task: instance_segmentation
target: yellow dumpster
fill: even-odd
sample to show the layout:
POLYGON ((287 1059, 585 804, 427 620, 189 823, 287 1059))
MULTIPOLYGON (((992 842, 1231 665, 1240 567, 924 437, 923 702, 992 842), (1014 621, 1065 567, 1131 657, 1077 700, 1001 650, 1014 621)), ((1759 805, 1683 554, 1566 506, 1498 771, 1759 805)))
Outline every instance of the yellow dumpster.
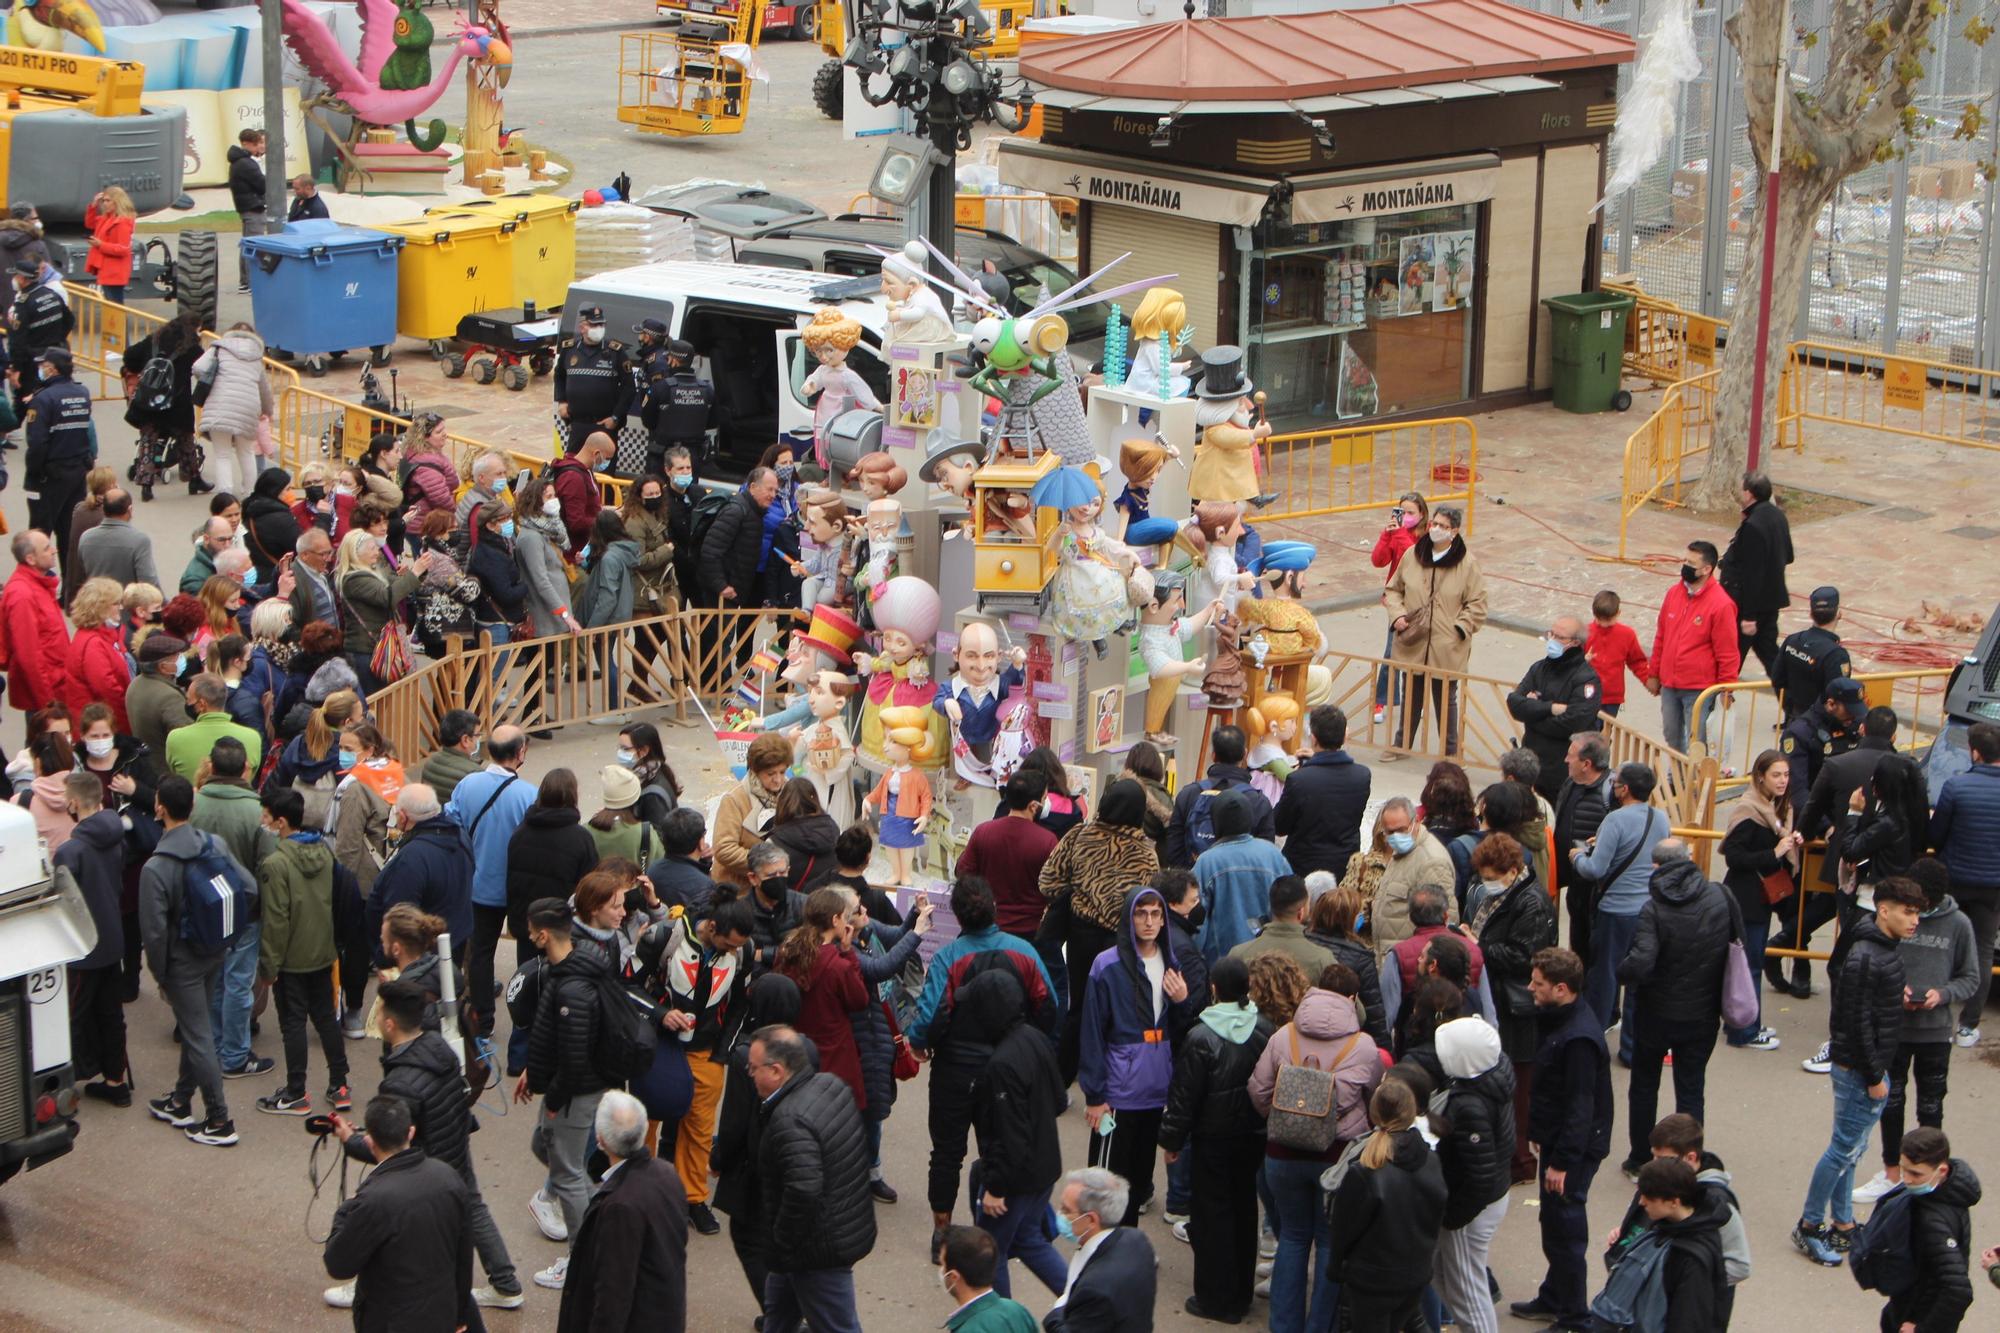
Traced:
POLYGON ((510 304, 518 306, 532 302, 540 311, 554 311, 562 306, 575 269, 576 217, 581 201, 544 193, 524 192, 440 207, 428 214, 511 219, 516 226, 512 236, 514 285, 510 304))
POLYGON ((405 238, 398 269, 398 334, 431 342, 434 355, 443 355, 445 341, 455 337, 461 317, 515 305, 513 233, 517 227, 512 217, 427 215, 410 223, 376 225, 373 229, 405 238))

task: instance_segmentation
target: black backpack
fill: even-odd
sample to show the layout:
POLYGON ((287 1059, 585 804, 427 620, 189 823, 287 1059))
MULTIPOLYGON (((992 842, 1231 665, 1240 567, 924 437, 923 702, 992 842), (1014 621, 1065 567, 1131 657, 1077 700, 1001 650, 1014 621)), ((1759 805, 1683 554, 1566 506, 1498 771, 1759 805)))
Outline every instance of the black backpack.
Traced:
POLYGON ((650 1006, 608 973, 597 974, 593 980, 599 1014, 590 1058, 592 1066, 611 1086, 622 1086, 650 1069, 657 1046, 658 1028, 650 1006))
POLYGON ((172 409, 176 395, 177 373, 173 360, 156 354, 145 363, 136 382, 132 400, 134 405, 145 412, 164 413, 172 409))
POLYGON ((1911 1290, 1919 1278, 1918 1260, 1913 1248, 1913 1216, 1917 1198, 1899 1185, 1876 1202, 1867 1223, 1853 1229, 1847 1265, 1860 1287, 1895 1298, 1911 1290))
POLYGON ((731 493, 719 491, 707 491, 694 502, 690 523, 690 544, 692 552, 698 558, 705 542, 707 533, 719 515, 731 505, 735 497, 731 493))

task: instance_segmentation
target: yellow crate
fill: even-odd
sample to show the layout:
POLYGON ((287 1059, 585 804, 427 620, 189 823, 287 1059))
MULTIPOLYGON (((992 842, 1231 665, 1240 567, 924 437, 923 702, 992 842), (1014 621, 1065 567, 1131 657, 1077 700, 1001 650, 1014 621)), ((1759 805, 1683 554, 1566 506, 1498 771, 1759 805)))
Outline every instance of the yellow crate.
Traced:
POLYGON ((513 221, 512 245, 513 287, 509 305, 532 303, 543 312, 561 308, 575 268, 576 219, 580 201, 551 194, 519 193, 431 209, 425 216, 462 216, 513 221))
POLYGON ((452 339, 463 316, 516 305, 513 235, 517 227, 512 217, 460 215, 428 215, 410 223, 377 225, 371 228, 405 238, 405 245, 400 253, 398 279, 398 332, 403 336, 426 340, 452 339))

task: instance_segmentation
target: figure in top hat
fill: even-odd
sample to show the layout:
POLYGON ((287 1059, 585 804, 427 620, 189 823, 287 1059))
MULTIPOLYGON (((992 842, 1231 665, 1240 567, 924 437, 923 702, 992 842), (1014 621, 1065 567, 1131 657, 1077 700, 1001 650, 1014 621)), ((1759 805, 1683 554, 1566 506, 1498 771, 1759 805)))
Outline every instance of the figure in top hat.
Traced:
POLYGON ((813 715, 809 695, 814 678, 822 672, 842 674, 854 667, 852 653, 864 632, 847 614, 831 604, 814 605, 808 628, 793 631, 787 644, 786 661, 779 675, 794 691, 786 708, 746 723, 746 730, 781 730, 802 724, 813 715))
POLYGON ((1258 478, 1258 445, 1272 433, 1268 421, 1257 420, 1257 408, 1251 396, 1254 387, 1244 374, 1242 348, 1225 344, 1202 353, 1204 372, 1198 395, 1196 422, 1201 431, 1189 480, 1189 493, 1191 500, 1250 502, 1262 494, 1258 478))

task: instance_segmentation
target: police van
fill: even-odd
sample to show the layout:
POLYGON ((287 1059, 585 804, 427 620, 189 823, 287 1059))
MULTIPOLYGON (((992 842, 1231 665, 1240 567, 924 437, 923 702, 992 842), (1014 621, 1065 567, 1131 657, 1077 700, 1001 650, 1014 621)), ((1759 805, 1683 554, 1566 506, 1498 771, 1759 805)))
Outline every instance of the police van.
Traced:
POLYGON ((836 305, 862 325, 863 338, 847 360, 883 402, 890 400, 889 375, 883 349, 888 317, 877 277, 844 278, 816 272, 738 264, 684 261, 643 265, 601 273, 572 283, 564 304, 562 335, 573 337, 576 310, 593 305, 604 308, 608 336, 633 349, 637 335, 631 330, 644 318, 660 319, 673 336, 694 346, 696 373, 714 384, 716 443, 707 475, 738 478, 754 466, 766 448, 787 431, 812 431, 813 412, 802 387, 817 363, 804 344, 799 331, 823 306, 836 305))

